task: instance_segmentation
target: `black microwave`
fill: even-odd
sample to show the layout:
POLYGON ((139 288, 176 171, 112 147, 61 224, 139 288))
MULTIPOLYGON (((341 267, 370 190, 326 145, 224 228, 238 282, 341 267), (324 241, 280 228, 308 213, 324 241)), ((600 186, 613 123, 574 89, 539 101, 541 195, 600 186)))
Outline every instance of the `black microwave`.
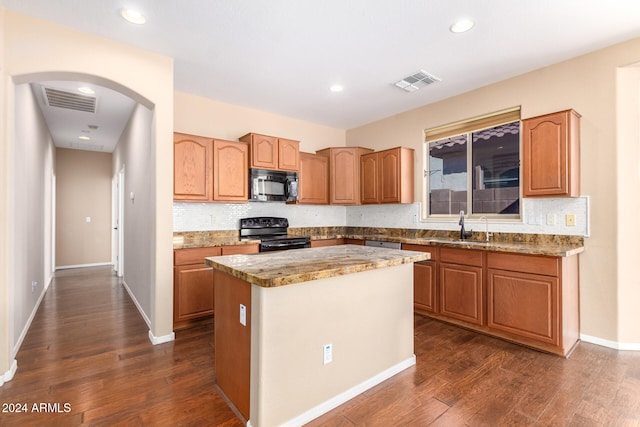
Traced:
POLYGON ((249 201, 283 201, 288 202, 293 201, 297 201, 298 195, 298 176, 297 172, 278 171, 253 168, 249 169, 249 201))

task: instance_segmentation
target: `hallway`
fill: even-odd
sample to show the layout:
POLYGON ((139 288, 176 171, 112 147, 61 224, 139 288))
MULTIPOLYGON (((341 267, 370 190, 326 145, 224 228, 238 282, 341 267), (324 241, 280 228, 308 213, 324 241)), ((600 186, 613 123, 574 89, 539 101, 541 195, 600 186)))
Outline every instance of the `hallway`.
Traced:
POLYGON ((113 274, 110 266, 64 270, 58 271, 41 304, 17 357, 18 369, 14 379, 0 387, 0 404, 27 404, 27 413, 0 413, 0 426, 71 426, 85 424, 95 426, 223 425, 242 426, 214 388, 213 357, 213 328, 211 324, 177 333, 176 342, 153 346, 148 339, 148 328, 124 288, 113 274), (48 413, 33 411, 33 403, 39 407, 41 403, 49 403, 48 413))
MULTIPOLYGON (((225 426, 243 426, 214 388, 213 355, 213 324, 209 324, 177 332, 175 342, 152 346, 148 337, 148 328, 110 267, 60 270, 46 294, 18 355, 18 370, 14 378, 0 387, 0 426, 225 426), (8 413, 26 407, 26 413, 8 413)), ((640 352, 623 352, 581 342, 569 359, 552 356, 422 317, 415 316, 415 350, 417 364, 313 421, 308 426, 487 426, 510 425, 561 426, 640 425, 640 352)))

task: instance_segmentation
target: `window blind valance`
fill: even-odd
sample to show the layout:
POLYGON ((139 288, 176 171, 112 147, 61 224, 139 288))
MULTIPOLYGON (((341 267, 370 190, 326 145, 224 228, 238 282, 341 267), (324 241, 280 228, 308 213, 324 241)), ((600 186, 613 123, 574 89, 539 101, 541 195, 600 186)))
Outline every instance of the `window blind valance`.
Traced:
POLYGON ((425 130, 425 142, 434 141, 466 133, 496 126, 502 124, 520 120, 521 117, 520 106, 508 109, 477 117, 456 122, 428 129, 425 130))

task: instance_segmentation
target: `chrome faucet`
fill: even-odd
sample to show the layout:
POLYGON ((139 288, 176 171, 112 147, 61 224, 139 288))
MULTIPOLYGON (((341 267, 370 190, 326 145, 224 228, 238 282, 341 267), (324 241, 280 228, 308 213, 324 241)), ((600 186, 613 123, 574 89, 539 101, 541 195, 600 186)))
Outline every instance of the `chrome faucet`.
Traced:
POLYGON ((459 225, 461 226, 460 233, 460 240, 464 240, 467 238, 472 236, 472 231, 466 232, 464 226, 464 210, 461 210, 460 213, 459 225))
POLYGON ((489 232, 488 223, 488 219, 486 216, 482 216, 481 218, 480 216, 480 220, 484 220, 485 222, 485 230, 486 242, 489 242, 490 237, 494 234, 489 232))

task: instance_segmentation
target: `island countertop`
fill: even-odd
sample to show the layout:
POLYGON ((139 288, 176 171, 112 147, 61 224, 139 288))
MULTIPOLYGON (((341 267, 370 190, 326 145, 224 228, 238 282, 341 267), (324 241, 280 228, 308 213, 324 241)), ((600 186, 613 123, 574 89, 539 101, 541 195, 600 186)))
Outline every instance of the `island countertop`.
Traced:
POLYGON ((240 279, 262 287, 274 287, 320 279, 426 260, 430 257, 429 253, 352 245, 322 247, 271 252, 249 255, 231 255, 206 258, 206 264, 210 266, 240 279))

